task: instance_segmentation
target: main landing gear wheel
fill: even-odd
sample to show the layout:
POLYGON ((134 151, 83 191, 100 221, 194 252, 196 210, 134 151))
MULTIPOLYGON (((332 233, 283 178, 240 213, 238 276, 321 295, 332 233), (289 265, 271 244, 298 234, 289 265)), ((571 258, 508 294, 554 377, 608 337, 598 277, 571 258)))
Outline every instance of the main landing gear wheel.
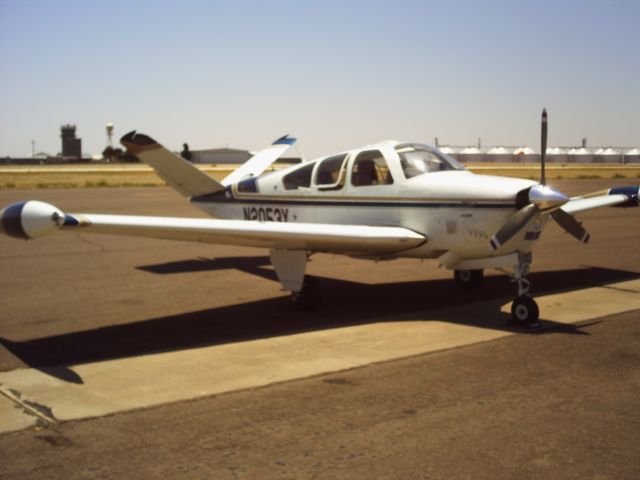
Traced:
POLYGON ((455 270, 454 274, 454 278, 457 286, 461 288, 470 290, 479 287, 483 280, 483 269, 477 270, 455 270))
POLYGON ((519 324, 534 328, 539 326, 539 308, 534 299, 527 295, 518 296, 512 303, 511 312, 513 321, 519 324))
POLYGON ((296 308, 303 311, 309 311, 314 309, 317 304, 317 297, 318 293, 315 278, 310 276, 305 276, 303 282, 301 290, 298 292, 293 291, 291 294, 291 299, 296 308))

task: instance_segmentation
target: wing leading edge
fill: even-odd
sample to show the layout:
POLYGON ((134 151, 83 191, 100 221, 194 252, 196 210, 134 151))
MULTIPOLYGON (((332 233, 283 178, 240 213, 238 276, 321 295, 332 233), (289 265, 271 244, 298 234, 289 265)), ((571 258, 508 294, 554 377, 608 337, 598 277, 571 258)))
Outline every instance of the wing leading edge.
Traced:
POLYGON ((219 244, 227 244, 274 249, 323 251, 339 253, 380 253, 391 253, 418 247, 427 241, 425 236, 406 228, 396 227, 266 222, 188 218, 92 214, 66 214, 63 229, 80 229, 90 233, 123 235, 219 244))
POLYGON ((571 198, 569 202, 562 206, 562 210, 571 215, 584 211, 607 206, 630 207, 636 207, 640 205, 639 192, 640 186, 627 186, 625 187, 617 187, 577 197, 571 198))

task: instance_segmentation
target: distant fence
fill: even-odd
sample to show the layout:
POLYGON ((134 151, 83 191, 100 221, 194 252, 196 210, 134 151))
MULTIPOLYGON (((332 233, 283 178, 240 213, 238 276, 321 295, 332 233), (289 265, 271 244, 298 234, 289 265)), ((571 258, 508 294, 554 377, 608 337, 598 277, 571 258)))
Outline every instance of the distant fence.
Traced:
POLYGON ((0 165, 57 165, 70 164, 91 163, 91 159, 87 158, 79 159, 67 159, 59 157, 38 158, 26 157, 3 157, 5 158, 0 157, 0 165))

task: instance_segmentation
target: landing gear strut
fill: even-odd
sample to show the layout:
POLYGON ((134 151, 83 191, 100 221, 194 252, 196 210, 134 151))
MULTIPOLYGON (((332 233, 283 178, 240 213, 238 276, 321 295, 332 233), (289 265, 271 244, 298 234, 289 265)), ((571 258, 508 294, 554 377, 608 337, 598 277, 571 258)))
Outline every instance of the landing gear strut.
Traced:
POLYGON ((301 289, 298 291, 291 291, 291 299, 296 308, 303 311, 313 310, 317 305, 318 295, 316 282, 314 277, 305 274, 301 289))
POLYGON ((512 302, 511 313, 512 321, 519 324, 527 326, 531 328, 536 328, 540 326, 538 321, 539 317, 539 308, 534 299, 530 296, 529 291, 532 283, 524 277, 529 273, 532 256, 531 252, 526 254, 519 254, 518 263, 514 274, 511 274, 512 280, 517 283, 518 291, 518 297, 512 302))

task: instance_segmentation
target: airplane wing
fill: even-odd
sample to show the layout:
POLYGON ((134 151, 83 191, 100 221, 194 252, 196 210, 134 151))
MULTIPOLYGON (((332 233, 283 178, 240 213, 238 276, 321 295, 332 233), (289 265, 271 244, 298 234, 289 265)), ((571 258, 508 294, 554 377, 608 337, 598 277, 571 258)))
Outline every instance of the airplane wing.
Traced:
POLYGON ((639 197, 638 192, 640 187, 636 186, 628 186, 626 187, 618 187, 581 196, 571 198, 569 202, 563 205, 561 209, 565 212, 572 215, 587 210, 608 206, 631 207, 639 205, 639 197))
POLYGON ((152 166, 158 175, 181 194, 187 197, 206 194, 224 190, 224 186, 208 175, 200 170, 190 162, 174 154, 148 136, 132 131, 123 136, 120 141, 128 150, 142 161, 152 166))
POLYGON ((63 229, 97 233, 157 238, 219 244, 227 244, 275 249, 311 250, 349 253, 366 252, 387 253, 409 249, 423 244, 426 240, 424 236, 411 230, 399 227, 386 227, 316 224, 185 218, 89 214, 66 214, 63 229))
POLYGON ((588 210, 607 206, 618 207, 635 207, 639 206, 638 192, 640 188, 639 186, 628 186, 626 187, 618 187, 581 196, 572 198, 559 209, 550 212, 551 217, 568 233, 583 243, 587 243, 590 238, 589 234, 579 221, 574 218, 574 214, 588 210))
POLYGON ((59 229, 80 232, 144 237, 221 244, 229 244, 283 250, 297 250, 328 251, 338 253, 358 253, 377 254, 390 253, 414 248, 426 242, 426 237, 407 228, 393 227, 273 222, 144 216, 92 214, 88 213, 66 214, 54 206, 43 202, 32 200, 13 204, 0 211, 0 231, 10 236, 31 240, 59 229))
POLYGON ((296 142, 296 139, 285 135, 274 142, 268 147, 255 155, 233 172, 221 181, 224 186, 232 185, 250 177, 257 177, 274 162, 292 145, 296 142))

